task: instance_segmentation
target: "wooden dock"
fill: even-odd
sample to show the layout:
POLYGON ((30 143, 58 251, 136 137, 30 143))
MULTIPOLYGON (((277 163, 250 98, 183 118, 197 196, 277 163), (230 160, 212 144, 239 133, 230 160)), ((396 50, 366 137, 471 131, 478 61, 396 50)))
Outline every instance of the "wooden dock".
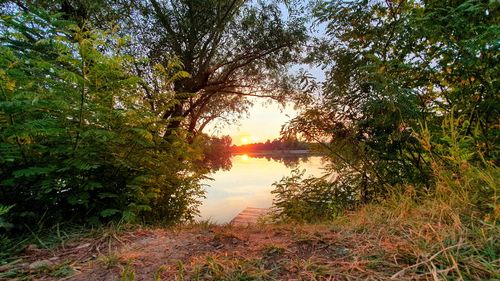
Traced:
POLYGON ((259 208, 247 207, 236 216, 236 217, 231 220, 230 224, 238 226, 247 226, 252 224, 256 224, 259 218, 266 215, 270 212, 270 209, 266 208, 259 208))

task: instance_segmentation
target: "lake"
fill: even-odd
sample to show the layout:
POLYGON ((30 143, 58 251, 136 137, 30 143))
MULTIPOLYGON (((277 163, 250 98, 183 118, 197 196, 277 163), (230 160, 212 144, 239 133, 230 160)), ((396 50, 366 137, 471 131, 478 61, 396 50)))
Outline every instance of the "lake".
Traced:
POLYGON ((200 220, 209 220, 213 222, 221 224, 230 222, 237 214, 247 207, 268 208, 272 206, 273 196, 271 192, 273 188, 272 184, 285 176, 289 175, 294 168, 306 169, 306 175, 322 175, 323 160, 321 156, 295 155, 268 155, 264 154, 256 155, 250 155, 244 154, 232 156, 232 167, 229 171, 220 170, 209 176, 214 180, 203 182, 208 185, 206 189, 206 197, 200 207, 200 220))

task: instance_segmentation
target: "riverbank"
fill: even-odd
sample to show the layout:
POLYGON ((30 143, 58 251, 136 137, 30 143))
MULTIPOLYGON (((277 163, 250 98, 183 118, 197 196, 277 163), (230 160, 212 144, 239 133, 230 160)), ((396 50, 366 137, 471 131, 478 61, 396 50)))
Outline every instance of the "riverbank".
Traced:
POLYGON ((232 155, 238 155, 259 156, 275 155, 282 156, 321 156, 322 154, 317 152, 313 152, 309 150, 266 150, 262 151, 256 150, 257 151, 250 150, 248 151, 242 151, 232 152, 232 155))
POLYGON ((342 216, 326 224, 262 224, 246 227, 222 226, 205 223, 167 228, 121 227, 106 228, 65 240, 45 248, 43 238, 39 238, 37 244, 27 245, 11 264, 0 267, 1 279, 72 280, 365 280, 437 280, 452 279, 475 280, 493 280, 500 277, 498 254, 498 227, 494 222, 477 224, 461 217, 457 211, 435 201, 416 204, 407 199, 376 205, 368 205, 357 211, 342 216))

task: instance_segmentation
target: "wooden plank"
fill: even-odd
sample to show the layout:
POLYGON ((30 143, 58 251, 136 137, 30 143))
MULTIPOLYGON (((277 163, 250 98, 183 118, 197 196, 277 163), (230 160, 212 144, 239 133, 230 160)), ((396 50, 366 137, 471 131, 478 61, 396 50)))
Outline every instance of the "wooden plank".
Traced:
POLYGON ((234 218, 231 220, 230 224, 235 225, 242 226, 246 226, 252 224, 256 224, 259 218, 269 213, 271 211, 267 208, 261 208, 247 207, 242 211, 234 218))

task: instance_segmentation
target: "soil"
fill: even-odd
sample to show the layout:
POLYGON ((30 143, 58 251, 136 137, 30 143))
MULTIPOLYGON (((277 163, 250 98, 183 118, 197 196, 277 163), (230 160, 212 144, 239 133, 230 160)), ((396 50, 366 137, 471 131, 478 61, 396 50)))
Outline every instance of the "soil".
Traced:
MULTIPOLYGON (((199 227, 189 227, 166 229, 144 229, 107 234, 99 238, 85 238, 70 242, 52 250, 39 249, 33 245, 28 246, 19 260, 6 270, 15 270, 23 279, 40 280, 174 280, 180 279, 191 280, 192 276, 202 280, 218 280, 217 276, 257 275, 256 270, 275 280, 294 280, 304 269, 300 261, 313 260, 320 262, 321 258, 345 255, 347 250, 342 247, 334 247, 335 234, 326 227, 270 226, 259 225, 246 227, 221 226, 199 227)), ((254 280, 242 278, 233 280, 254 280)))

